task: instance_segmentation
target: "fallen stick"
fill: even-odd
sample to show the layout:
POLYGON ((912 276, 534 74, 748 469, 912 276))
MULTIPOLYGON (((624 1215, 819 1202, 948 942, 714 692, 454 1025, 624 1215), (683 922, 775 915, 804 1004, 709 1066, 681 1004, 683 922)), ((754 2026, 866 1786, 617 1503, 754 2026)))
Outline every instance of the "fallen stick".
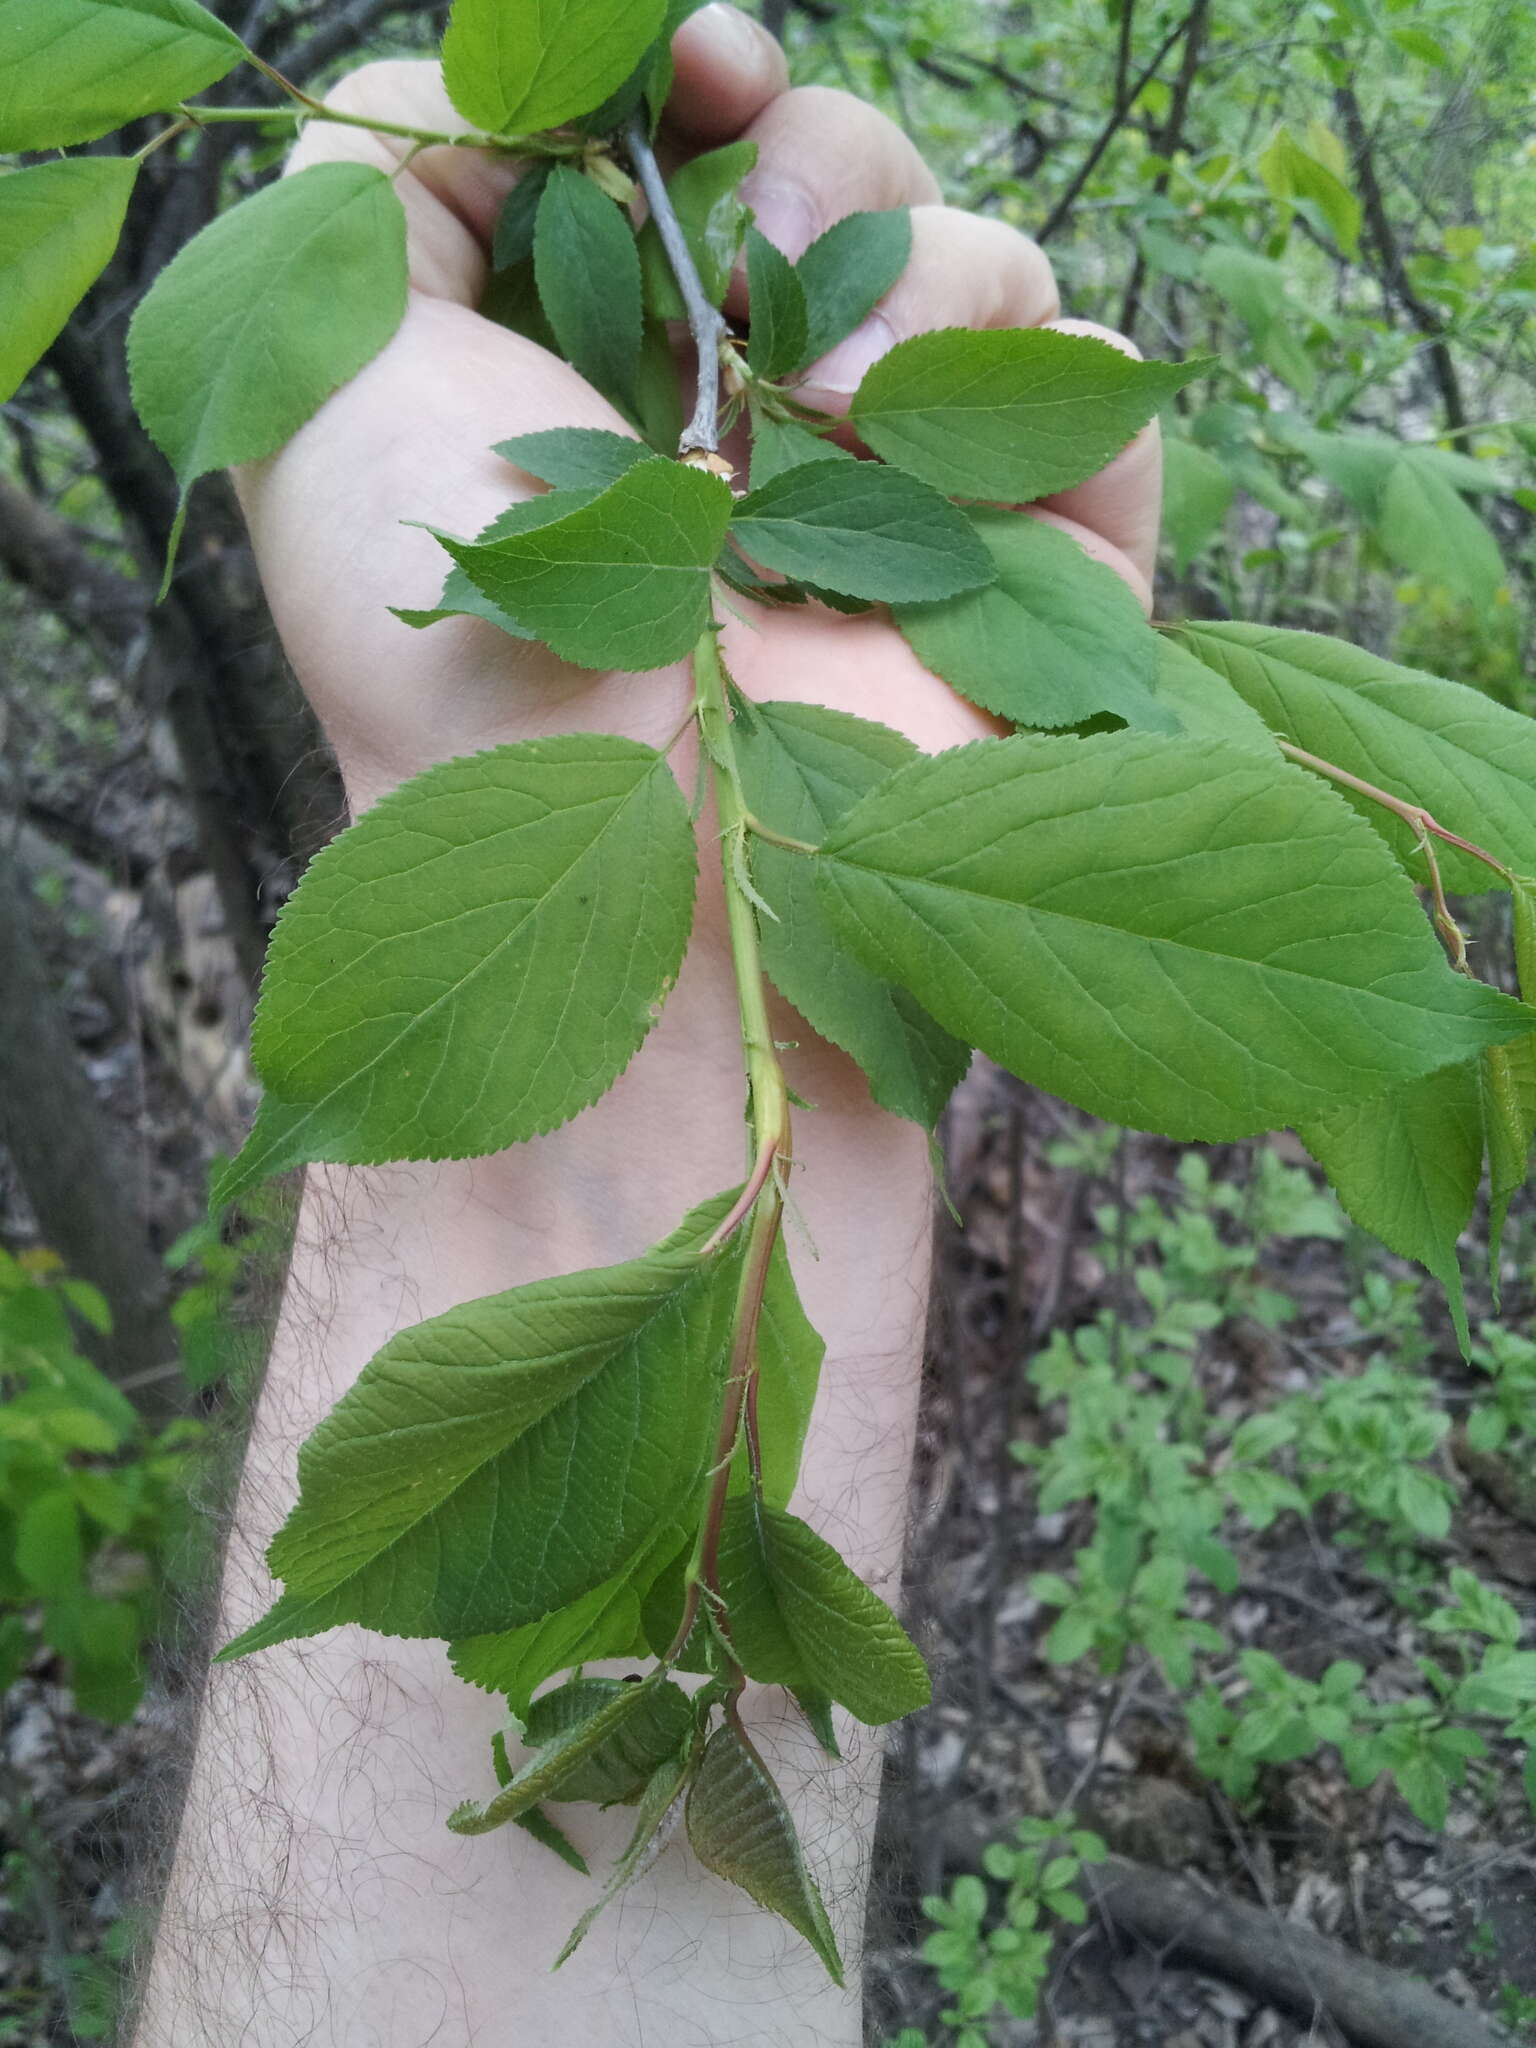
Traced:
POLYGON ((1454 2004, 1402 1972, 1367 1959, 1318 1934, 1258 1908, 1210 1892, 1167 1871, 1112 1855, 1103 1865, 1084 1867, 1081 1879, 1101 1913, 1118 1930, 1222 1978, 1305 2021, 1322 2010, 1357 2048, 1507 2048, 1507 2037, 1480 2015, 1454 2004))

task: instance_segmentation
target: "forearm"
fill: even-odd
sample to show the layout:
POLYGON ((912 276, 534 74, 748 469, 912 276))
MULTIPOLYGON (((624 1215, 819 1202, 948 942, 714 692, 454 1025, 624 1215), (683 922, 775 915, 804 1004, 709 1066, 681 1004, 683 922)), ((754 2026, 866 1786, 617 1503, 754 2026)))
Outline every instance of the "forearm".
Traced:
MULTIPOLYGON (((548 1966, 596 1890, 516 1828, 477 1840, 450 1836, 443 1821, 458 1799, 490 1792, 489 1737, 504 1718, 499 1703, 453 1679, 439 1647, 345 1629, 214 1670, 205 1707, 182 1833, 137 2041, 141 2048, 241 2039, 261 2048, 309 2039, 410 2048, 429 2039, 542 2043, 568 2031, 592 2043, 857 2042, 858 1996, 837 1993, 795 1935, 698 1870, 678 1839, 555 1978, 548 1966)), ((567 1129, 493 1161, 313 1175, 235 1518, 219 1627, 226 1640, 270 1604, 264 1547, 294 1500, 296 1447, 394 1331, 460 1301, 537 1278, 628 1258, 668 1232, 692 1204, 741 1178, 741 1048, 727 961, 707 949, 695 952, 654 1039, 609 1097, 567 1129)), ((895 1598, 928 1267, 928 1189, 924 1137, 861 1101, 838 1055, 812 1046, 789 1057, 797 1090, 834 1107, 798 1118, 794 1197, 816 1251, 796 1232, 790 1247, 805 1305, 829 1347, 798 1505, 876 1586, 895 1598)), ((878 1738, 849 1728, 849 1763, 830 1766, 770 1697, 746 1705, 800 1822, 847 1956, 856 1960, 879 1760, 878 1738)), ((561 1820, 600 1875, 624 1841, 633 1816, 565 1807, 561 1820)))

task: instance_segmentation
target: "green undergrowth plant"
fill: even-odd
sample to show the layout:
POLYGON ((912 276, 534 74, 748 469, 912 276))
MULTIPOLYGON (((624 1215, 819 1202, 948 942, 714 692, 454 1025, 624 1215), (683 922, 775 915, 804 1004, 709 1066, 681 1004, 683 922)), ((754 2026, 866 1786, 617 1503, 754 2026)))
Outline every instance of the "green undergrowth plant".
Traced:
MULTIPOLYGON (((1445 890, 1511 893, 1525 987, 1536 994, 1536 726, 1472 691, 1321 637, 1220 622, 1154 631, 1121 581, 1022 507, 1095 474, 1203 367, 1133 360, 1093 339, 1046 330, 937 331, 900 343, 866 374, 841 439, 798 396, 799 379, 897 282, 911 247, 904 211, 851 216, 791 263, 756 231, 738 195, 751 144, 706 153, 664 180, 652 145, 683 0, 457 0, 441 56, 462 131, 384 130, 407 147, 477 148, 524 166, 499 222, 488 312, 553 347, 612 403, 625 432, 561 427, 505 442, 509 508, 477 535, 443 534, 445 589, 412 626, 469 614, 591 671, 693 668, 694 693, 673 745, 697 739, 736 972, 748 1140, 742 1181, 703 1203, 642 1257, 472 1301, 392 1338, 300 1453, 298 1504, 269 1551, 281 1598, 225 1657, 346 1624, 445 1641, 454 1671, 506 1699, 509 1723, 482 1791, 447 1818, 464 1835, 517 1823, 573 1860, 548 1807, 571 1799, 632 1807, 634 1834, 593 1910, 641 1868, 674 1808, 699 1859, 790 1922, 841 1972, 826 1909, 738 1705, 748 1681, 788 1689, 829 1744, 831 1707, 882 1725, 928 1699, 924 1662, 891 1613, 789 1506, 821 1358, 780 1239, 793 1153, 790 1094, 767 1017, 769 981, 863 1069, 879 1104, 930 1129, 973 1049, 1095 1115, 1181 1138, 1227 1140, 1294 1123, 1358 1220, 1441 1277, 1463 1322, 1455 1246, 1489 1159, 1496 1227, 1523 1178, 1536 1111, 1536 1008, 1475 978, 1445 890), (747 700, 722 652, 726 616, 811 605, 854 614, 884 605, 921 662, 1010 731, 931 759, 883 725, 813 704, 747 700), (668 343, 686 327, 700 367, 685 404, 668 343), (719 311, 738 262, 750 288, 750 324, 719 311), (719 451, 733 428, 750 443, 743 477, 719 451)), ((693 923, 697 820, 666 750, 579 729, 440 763, 383 798, 317 858, 278 924, 253 1042, 266 1097, 251 1139, 215 1191, 225 1205, 290 1167, 483 1156, 558 1126, 603 1095, 640 1048, 680 970, 693 923)), ((136 311, 127 354, 138 409, 181 483, 270 454, 391 340, 407 299, 405 216, 392 178, 361 163, 324 163, 247 197, 177 254, 136 311)), ((216 122, 366 121, 288 89, 279 108, 196 100, 252 55, 194 0, 4 0, 0 149, 52 152, 162 113, 135 155, 89 147, 0 177, 0 393, 14 389, 109 254, 143 156, 216 122)), ((1159 1548, 1131 1569, 1136 1599, 1174 1616, 1178 1562, 1159 1548)), ((1208 1563, 1218 1544, 1198 1497, 1179 1509, 1208 1563)), ((1190 1331, 1165 1308, 1168 1399, 1190 1331)), ((1117 1599, 1139 1532, 1106 1564, 1117 1599)))

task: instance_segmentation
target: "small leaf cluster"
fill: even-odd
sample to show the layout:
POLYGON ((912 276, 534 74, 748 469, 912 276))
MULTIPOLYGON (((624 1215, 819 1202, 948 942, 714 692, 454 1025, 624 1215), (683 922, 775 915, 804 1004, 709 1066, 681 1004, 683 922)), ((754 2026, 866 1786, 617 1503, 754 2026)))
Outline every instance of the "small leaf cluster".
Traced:
POLYGON ((53 1254, 35 1251, 13 1256, 0 1249, 0 1692, 15 1683, 42 1647, 62 1658, 80 1712, 115 1723, 131 1718, 144 1689, 142 1649, 157 1613, 158 1574, 199 1427, 182 1421, 151 1437, 128 1400, 78 1348, 76 1322, 98 1335, 110 1334, 110 1314, 97 1289, 68 1275, 53 1254))

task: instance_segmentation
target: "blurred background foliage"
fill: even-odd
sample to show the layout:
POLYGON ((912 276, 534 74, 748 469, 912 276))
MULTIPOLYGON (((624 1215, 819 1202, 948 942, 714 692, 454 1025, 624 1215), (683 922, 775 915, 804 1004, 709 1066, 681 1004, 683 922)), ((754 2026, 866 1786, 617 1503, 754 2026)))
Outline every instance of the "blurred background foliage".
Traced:
MULTIPOLYGON (((45 361, 0 414, 0 1677, 1 2042, 94 2040, 109 2033, 135 1802, 162 1767, 175 1708, 193 1696, 168 1647, 214 1551, 209 1517, 185 1513, 195 1441, 240 1409, 248 1359, 284 1238, 277 1208, 234 1244, 201 1221, 208 1164, 237 1141, 254 1103, 243 1041, 267 932, 305 861, 341 819, 340 786, 275 640, 228 486, 200 484, 169 601, 153 603, 176 490, 131 412, 121 350, 128 316, 150 279, 219 209, 275 175, 281 143, 219 125, 147 160, 118 257, 45 361)), ((878 102, 929 155, 953 203, 994 213, 1045 243, 1070 315, 1128 333, 1147 354, 1209 360, 1164 420, 1168 464, 1159 617, 1239 617, 1337 633, 1530 710, 1536 445, 1536 13, 1525 0, 932 0, 761 0, 801 82, 845 87, 878 102)), ((1287 1401, 1319 1405, 1285 1444, 1286 1517, 1322 1556, 1335 1470, 1320 1447, 1366 1374, 1376 1464, 1422 1472, 1424 1512, 1372 1570, 1418 1592, 1422 1621, 1471 1481, 1443 1452, 1450 1415, 1492 1416, 1470 1448, 1487 1469, 1529 1440, 1530 1347, 1507 1333, 1533 1298, 1530 1220, 1516 1233, 1504 1326, 1486 1322, 1472 1391, 1414 1281, 1330 1222, 1280 1229, 1222 1187, 1267 1186, 1265 1160, 1213 1155, 1210 1271, 1262 1270, 1268 1294, 1199 1280, 1170 1235, 1127 1309, 1134 1229, 1072 1289, 1073 1252, 1042 1285, 1056 1322, 1021 1305, 1038 1280, 1021 1215, 1036 1170, 1070 1220, 1134 1214, 1126 1183, 1179 1219, 1204 1168, 990 1097, 986 1142, 950 1135, 951 1185, 975 1229, 940 1262, 1000 1350, 1007 1397, 977 1434, 962 1336, 938 1360, 959 1376, 918 1482, 948 1468, 945 1432, 973 1445, 958 1515, 928 1519, 915 1599, 992 1644, 1013 1596, 996 1523, 1092 1438, 1098 1520, 1037 1541, 1040 1658, 1078 1669, 1046 1709, 1052 1740, 1108 1674, 1150 1670, 1157 1650, 1069 1551, 1113 1543, 1150 1442, 1212 1456, 1198 1399, 1144 1362, 1166 1339, 1168 1285, 1194 1303, 1178 1347, 1194 1389, 1229 1369, 1235 1331, 1300 1323, 1287 1401), (1063 1359, 1109 1404, 1059 1409, 1063 1359), (982 1592, 957 1601, 945 1576, 968 1549, 982 1592), (1009 1479, 996 1484, 977 1444, 994 1439, 1009 1479), (1031 1397, 1051 1431, 1019 1430, 1031 1397)), ((1295 1759, 1296 1678, 1274 1661, 1217 1693, 1195 1556, 1151 1619, 1201 1663, 1164 1685, 1189 1774, 1248 1800, 1261 1764, 1295 1759), (1267 1747, 1251 1732, 1268 1701, 1289 1730, 1267 1747)), ((365 56, 425 54, 447 10, 426 0, 213 0, 215 10, 296 83, 318 92, 365 56)), ((907 1968, 923 1926, 897 1912, 882 2011, 981 2042, 991 2007, 986 1894, 970 1876, 939 1919, 952 2022, 907 1968)), ((1002 1935, 1031 2001, 1054 1968, 1035 1909, 1077 1924, 1054 1844, 1062 1816, 979 1867, 1009 1887, 1002 1935)), ((952 1806, 952 1766, 953 1688, 908 1752, 916 1783, 952 1806)), ((1485 1985, 1515 2023, 1536 2011, 1536 1954, 1508 1964, 1484 1941, 1485 1985)), ((1515 1537, 1490 1609, 1511 1652, 1532 1607, 1515 1537)), ((1463 1756, 1416 1805, 1440 1824, 1466 1773, 1463 1756)), ((1004 1808, 1057 1811, 1024 1770, 999 1797, 1004 1808)), ((997 1730, 970 1704, 962 1761, 986 1754, 997 1730)), ((1348 1623, 1355 1635, 1409 1626, 1391 1602, 1348 1623)), ((912 1808, 930 1886, 943 1830, 912 1808)), ((1513 1781, 1489 1771, 1477 1789, 1486 1823, 1513 1781)), ((1418 1741, 1436 1710, 1400 1687, 1418 1741)), ((1352 1709, 1362 1727, 1394 1711, 1378 1693, 1352 1709)), ((1289 1645, 1239 1632, 1250 1660, 1289 1645)), ((95 147, 137 149, 148 125, 95 147)))

